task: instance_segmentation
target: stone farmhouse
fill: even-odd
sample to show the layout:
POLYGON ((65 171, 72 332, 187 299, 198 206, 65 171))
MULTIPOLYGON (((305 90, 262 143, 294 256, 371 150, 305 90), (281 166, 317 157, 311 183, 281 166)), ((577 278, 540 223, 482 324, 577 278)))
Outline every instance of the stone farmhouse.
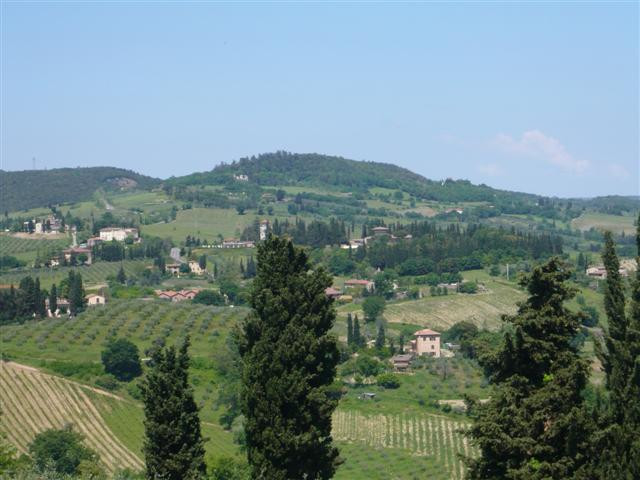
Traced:
POLYGON ((438 358, 441 356, 441 337, 440 333, 429 329, 423 329, 414 333, 415 339, 411 341, 411 350, 416 356, 426 355, 438 358))

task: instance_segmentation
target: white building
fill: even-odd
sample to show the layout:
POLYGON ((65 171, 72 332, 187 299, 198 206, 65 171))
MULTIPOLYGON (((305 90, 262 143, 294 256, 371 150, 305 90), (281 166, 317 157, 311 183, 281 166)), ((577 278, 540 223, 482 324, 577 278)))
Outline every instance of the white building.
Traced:
POLYGON ((426 355, 438 358, 441 356, 440 346, 441 334, 429 329, 423 329, 414 333, 415 339, 411 341, 411 346, 412 352, 418 356, 422 355, 426 355))
POLYGON ((259 237, 260 241, 262 241, 266 240, 268 232, 269 225, 269 221, 267 220, 262 220, 260 221, 259 230, 259 237))
POLYGON ((95 294, 91 294, 86 296, 87 304, 88 306, 92 306, 103 305, 107 302, 104 296, 95 294))
POLYGON ((205 273, 205 270, 201 268, 199 262, 197 261, 189 261, 188 263, 190 271, 195 274, 197 275, 201 275, 205 273))
POLYGON ((101 229, 99 235, 100 239, 104 241, 124 241, 128 238, 138 239, 138 230, 135 228, 126 228, 110 227, 101 229))

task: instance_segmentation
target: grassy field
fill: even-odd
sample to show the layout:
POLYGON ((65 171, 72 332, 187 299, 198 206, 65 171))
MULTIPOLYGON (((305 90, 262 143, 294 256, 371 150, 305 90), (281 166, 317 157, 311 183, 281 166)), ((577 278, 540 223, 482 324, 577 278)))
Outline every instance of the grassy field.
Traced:
POLYGON ((636 228, 634 225, 635 216, 622 216, 598 213, 594 212, 587 212, 572 221, 572 228, 584 231, 593 228, 603 231, 608 229, 614 233, 620 234, 623 232, 626 234, 633 234, 636 228))
POLYGON ((54 283, 58 283, 68 276, 68 271, 74 269, 81 274, 86 288, 91 288, 91 286, 104 283, 109 275, 116 275, 122 264, 127 275, 140 273, 145 267, 151 264, 151 260, 127 260, 122 262, 97 262, 89 266, 73 267, 64 267, 32 269, 11 272, 0 275, 0 284, 12 284, 17 285, 23 277, 27 276, 38 277, 43 288, 48 288, 54 283))

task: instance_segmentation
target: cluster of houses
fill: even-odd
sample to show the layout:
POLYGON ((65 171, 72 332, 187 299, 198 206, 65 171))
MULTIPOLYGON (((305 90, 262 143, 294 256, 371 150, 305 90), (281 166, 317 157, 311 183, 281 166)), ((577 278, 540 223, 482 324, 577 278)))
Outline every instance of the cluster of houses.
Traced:
POLYGON ((155 292, 157 297, 160 299, 168 300, 172 302, 178 302, 186 300, 192 300, 201 289, 186 289, 178 291, 170 290, 156 290, 155 292))
MULTIPOLYGON (((251 240, 241 240, 234 238, 223 239, 223 242, 216 246, 219 248, 255 248, 255 242, 251 240)), ((269 230, 269 220, 264 219, 259 222, 259 240, 262 241, 266 240, 269 230)))
POLYGON ((93 247, 103 242, 117 241, 122 242, 126 241, 127 239, 131 239, 136 242, 140 242, 139 232, 137 228, 109 227, 100 229, 98 236, 89 238, 87 241, 87 247, 93 247))
POLYGON ((362 279, 349 279, 344 281, 344 291, 338 289, 333 287, 329 287, 325 290, 325 294, 330 298, 343 302, 349 302, 353 300, 353 296, 348 294, 347 291, 351 289, 361 288, 371 293, 375 288, 375 284, 373 281, 362 279))
MULTIPOLYGON (((597 279, 601 279, 603 280, 607 278, 607 274, 605 266, 595 266, 586 269, 586 275, 593 278, 597 279)), ((624 277, 629 276, 629 270, 622 266, 619 270, 619 274, 624 277)))
POLYGON ((399 372, 408 371, 414 358, 421 356, 427 356, 436 358, 440 358, 442 354, 441 349, 441 333, 429 329, 422 329, 414 333, 414 339, 410 341, 410 345, 409 352, 393 356, 391 360, 395 370, 399 372))
POLYGON ((40 220, 35 218, 29 221, 23 222, 23 229, 25 232, 32 233, 43 234, 41 233, 52 234, 59 233, 62 228, 61 220, 52 215, 48 215, 46 219, 40 220))
MULTIPOLYGON (((69 310, 69 300, 65 298, 57 298, 56 302, 57 304, 57 309, 52 312, 50 308, 50 303, 48 297, 45 300, 45 305, 48 317, 60 317, 65 314, 70 315, 69 310)), ((106 297, 104 295, 96 294, 90 294, 85 296, 86 301, 88 307, 92 307, 104 305, 107 303, 106 297)))
MULTIPOLYGON (((200 266, 199 262, 191 259, 188 263, 190 273, 197 275, 203 275, 206 273, 206 269, 204 269, 200 266)), ((181 270, 181 263, 172 263, 165 266, 166 271, 175 276, 180 276, 181 270)))
POLYGON ((356 249, 368 244, 371 241, 378 238, 386 238, 392 243, 402 239, 409 240, 413 238, 411 234, 408 234, 402 237, 398 237, 390 233, 389 227, 380 226, 371 228, 372 235, 357 239, 353 239, 348 243, 340 245, 342 249, 356 249))

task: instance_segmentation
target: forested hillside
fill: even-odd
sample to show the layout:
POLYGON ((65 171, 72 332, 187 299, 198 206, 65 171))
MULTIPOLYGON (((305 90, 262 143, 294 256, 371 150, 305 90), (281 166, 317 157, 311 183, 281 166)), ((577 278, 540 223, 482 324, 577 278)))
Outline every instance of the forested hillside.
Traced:
POLYGON ((3 210, 10 211, 66 203, 76 202, 89 199, 97 189, 114 190, 123 190, 135 188, 146 189, 158 184, 159 180, 127 170, 113 167, 90 167, 88 168, 63 168, 47 170, 0 171, 0 195, 3 210))

